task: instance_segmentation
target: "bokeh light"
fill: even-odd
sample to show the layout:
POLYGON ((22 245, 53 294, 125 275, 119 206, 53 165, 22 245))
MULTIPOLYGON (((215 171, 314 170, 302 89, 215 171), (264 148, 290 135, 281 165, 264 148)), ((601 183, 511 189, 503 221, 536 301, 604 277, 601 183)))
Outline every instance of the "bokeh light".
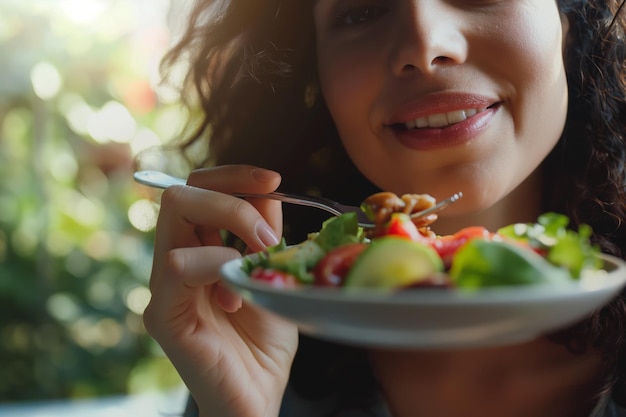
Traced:
POLYGON ((40 62, 35 65, 31 71, 31 80, 35 94, 43 100, 47 100, 51 99, 57 95, 61 89, 63 82, 61 75, 55 66, 48 62, 40 62))
POLYGON ((137 128, 137 123, 128 109, 122 104, 116 101, 109 101, 103 105, 101 109, 90 115, 88 122, 87 129, 90 135, 98 142, 102 143, 110 140, 117 142, 128 142, 133 138, 137 128))
POLYGON ((158 215, 158 209, 152 201, 144 199, 136 201, 132 204, 128 211, 128 217, 131 224, 138 230, 143 232, 147 232, 155 228, 158 215))
POLYGON ((144 311, 150 300, 151 294, 148 288, 143 286, 139 286, 132 289, 128 294, 125 301, 127 306, 129 310, 136 314, 141 315, 144 311))

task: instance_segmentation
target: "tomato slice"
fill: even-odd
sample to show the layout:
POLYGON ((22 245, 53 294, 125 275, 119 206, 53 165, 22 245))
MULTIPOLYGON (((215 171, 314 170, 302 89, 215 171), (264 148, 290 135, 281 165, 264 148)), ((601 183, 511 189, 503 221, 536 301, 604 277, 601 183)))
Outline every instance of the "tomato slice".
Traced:
POLYGON ((488 240, 493 238, 494 234, 487 229, 481 226, 471 226, 460 230, 454 234, 435 238, 430 241, 430 245, 436 250, 446 265, 449 265, 454 255, 459 248, 469 241, 476 238, 488 240))
POLYGON ((354 243, 336 247, 327 253, 319 262, 313 270, 314 282, 314 286, 337 287, 342 286, 347 273, 355 261, 367 245, 363 243, 354 243))
POLYGON ((294 288, 299 285, 297 279, 293 275, 283 271, 272 269, 265 268, 261 267, 256 267, 251 271, 250 276, 253 279, 265 282, 275 287, 280 288, 294 288))
POLYGON ((396 236, 419 242, 427 240, 420 232, 411 219, 410 216, 404 213, 392 213, 390 220, 381 234, 385 236, 396 236))

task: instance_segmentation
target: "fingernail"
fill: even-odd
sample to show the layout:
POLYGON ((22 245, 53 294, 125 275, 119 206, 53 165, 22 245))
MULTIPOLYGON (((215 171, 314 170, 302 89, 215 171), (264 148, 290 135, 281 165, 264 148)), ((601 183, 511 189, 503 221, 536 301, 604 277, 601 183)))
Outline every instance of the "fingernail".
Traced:
POLYGON ((279 243, 279 240, 272 228, 263 220, 259 220, 256 224, 255 231, 258 237, 262 243, 266 246, 273 246, 279 243))
POLYGON ((269 170, 260 168, 256 168, 251 171, 251 173, 252 177, 257 181, 262 183, 271 181, 271 180, 275 179, 278 174, 274 171, 269 170))

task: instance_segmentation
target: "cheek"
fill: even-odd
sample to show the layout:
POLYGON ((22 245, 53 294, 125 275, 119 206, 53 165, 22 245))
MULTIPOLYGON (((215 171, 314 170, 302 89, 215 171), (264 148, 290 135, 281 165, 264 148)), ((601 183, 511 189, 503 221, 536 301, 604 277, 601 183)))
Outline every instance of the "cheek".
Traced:
POLYGON ((560 22, 560 17, 556 11, 542 15, 540 11, 516 14, 517 22, 513 22, 513 16, 508 17, 512 24, 507 25, 507 30, 498 29, 496 33, 490 34, 494 47, 492 52, 507 58, 500 61, 502 76, 508 78, 519 88, 525 83, 531 86, 538 83, 547 82, 550 78, 554 79, 562 64, 562 34, 560 22))
POLYGON ((332 117, 344 147, 352 160, 362 173, 372 169, 371 159, 372 153, 379 154, 380 150, 374 146, 377 129, 372 119, 373 106, 384 86, 385 77, 384 70, 386 59, 384 55, 385 48, 373 48, 371 42, 380 42, 380 40, 355 43, 351 43, 349 47, 333 42, 326 43, 318 38, 318 71, 321 93, 332 117))
MULTIPOLYGON (((520 46, 521 56, 519 60, 518 88, 520 109, 516 109, 519 119, 518 129, 529 130, 531 134, 539 134, 548 135, 554 143, 560 136, 567 111, 568 92, 562 53, 562 35, 561 28, 556 26, 553 21, 546 21, 532 26, 535 30, 530 30, 525 43, 520 46), (540 30, 547 27, 553 30, 540 30)), ((520 135, 525 132, 519 131, 520 135)))
MULTIPOLYGON (((341 141, 351 160, 364 175, 378 186, 383 186, 376 180, 387 176, 378 170, 385 164, 372 164, 372 156, 384 153, 386 149, 381 149, 376 133, 380 129, 373 123, 372 112, 373 106, 382 88, 381 83, 383 79, 379 70, 372 63, 378 61, 373 61, 368 65, 362 57, 353 54, 349 56, 343 56, 333 59, 329 57, 320 62, 324 63, 319 71, 321 91, 334 122, 341 141)), ((385 189, 390 189, 388 184, 385 189)))
POLYGON ((375 99, 384 79, 380 66, 386 61, 383 55, 370 46, 366 48, 361 48, 357 45, 350 48, 343 48, 339 46, 332 46, 326 47, 321 43, 318 52, 318 71, 321 90, 327 105, 335 121, 340 132, 348 130, 351 121, 363 125, 367 120, 357 121, 352 119, 368 116, 370 106, 375 99))

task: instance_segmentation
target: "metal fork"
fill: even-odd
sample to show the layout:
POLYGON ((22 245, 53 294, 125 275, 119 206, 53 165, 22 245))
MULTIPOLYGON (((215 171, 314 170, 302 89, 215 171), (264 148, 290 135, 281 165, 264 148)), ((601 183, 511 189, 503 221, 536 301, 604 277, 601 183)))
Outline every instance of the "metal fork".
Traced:
MULTIPOLYGON (((280 192, 273 192, 265 194, 243 193, 233 193, 234 196, 242 198, 265 198, 277 200, 287 203, 317 208, 338 216, 345 213, 353 212, 357 215, 359 226, 366 228, 372 228, 375 226, 362 210, 360 207, 341 204, 335 201, 322 197, 308 196, 288 194, 280 192)), ((164 189, 174 185, 186 185, 186 180, 172 176, 160 171, 149 170, 139 171, 134 173, 134 179, 139 183, 153 187, 164 189)), ((420 218, 440 211, 456 201, 462 197, 462 193, 458 192, 446 199, 427 209, 411 214, 412 219, 420 218)))

